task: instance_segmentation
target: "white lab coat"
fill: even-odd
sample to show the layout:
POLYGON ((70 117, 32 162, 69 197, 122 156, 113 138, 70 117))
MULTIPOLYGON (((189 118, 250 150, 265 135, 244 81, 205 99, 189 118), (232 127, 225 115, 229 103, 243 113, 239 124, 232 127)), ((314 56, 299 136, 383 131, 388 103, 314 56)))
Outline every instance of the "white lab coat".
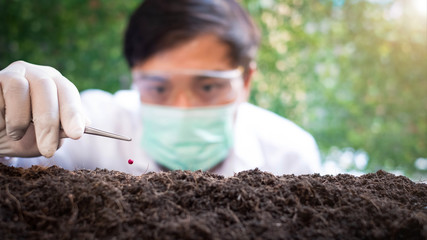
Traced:
MULTIPOLYGON (((81 95, 85 112, 91 121, 90 126, 133 138, 131 142, 122 141, 90 135, 85 135, 79 140, 65 139, 61 147, 50 160, 43 157, 31 158, 12 159, 4 163, 18 167, 29 167, 33 165, 51 166, 56 165, 70 170, 79 169, 88 169, 105 168, 111 170, 115 170, 137 175, 152 171, 160 171, 159 166, 146 155, 140 144, 142 129, 140 118, 138 92, 134 90, 122 90, 112 94, 99 90, 85 90, 81 95), (134 163, 128 165, 128 159, 132 159, 134 163)), ((320 155, 314 139, 311 135, 292 122, 271 112, 248 103, 244 103, 239 106, 235 126, 235 145, 228 158, 212 172, 229 177, 240 171, 257 168, 261 170, 270 172, 276 175, 287 174, 304 174, 320 172, 320 155)))

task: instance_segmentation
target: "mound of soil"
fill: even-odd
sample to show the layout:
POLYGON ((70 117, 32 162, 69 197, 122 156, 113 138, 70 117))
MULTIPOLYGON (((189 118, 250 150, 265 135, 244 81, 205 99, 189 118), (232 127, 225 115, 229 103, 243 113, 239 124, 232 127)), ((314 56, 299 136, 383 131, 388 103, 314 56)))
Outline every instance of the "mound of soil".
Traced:
POLYGON ((245 171, 228 178, 204 172, 174 171, 133 176, 119 172, 103 170, 87 171, 69 171, 55 167, 48 168, 34 167, 27 169, 8 167, 0 164, 0 236, 4 239, 90 239, 94 238, 111 239, 141 238, 146 239, 427 239, 427 185, 413 182, 406 177, 393 175, 383 171, 356 177, 344 174, 335 176, 306 175, 300 176, 287 175, 277 176, 257 170, 245 171))

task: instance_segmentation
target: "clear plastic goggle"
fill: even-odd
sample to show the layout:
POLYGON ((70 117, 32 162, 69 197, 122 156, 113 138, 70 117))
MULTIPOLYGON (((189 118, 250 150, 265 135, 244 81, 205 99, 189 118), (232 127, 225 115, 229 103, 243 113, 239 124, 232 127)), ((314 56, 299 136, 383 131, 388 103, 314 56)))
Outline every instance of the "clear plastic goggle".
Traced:
POLYGON ((189 105, 194 106, 219 105, 229 103, 236 99, 238 92, 238 88, 243 85, 242 74, 242 68, 222 71, 210 70, 196 70, 186 69, 171 71, 137 71, 133 72, 134 83, 139 91, 141 100, 146 103, 165 105, 174 105, 178 98, 184 97, 189 105))

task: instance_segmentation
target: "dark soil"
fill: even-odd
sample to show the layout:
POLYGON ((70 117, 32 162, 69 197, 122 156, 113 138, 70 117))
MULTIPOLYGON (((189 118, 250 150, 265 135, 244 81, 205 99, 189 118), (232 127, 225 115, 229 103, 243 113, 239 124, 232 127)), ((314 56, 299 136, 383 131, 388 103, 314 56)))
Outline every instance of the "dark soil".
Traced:
POLYGON ((133 176, 114 171, 100 170, 67 171, 56 167, 47 168, 35 167, 28 170, 0 165, 0 239, 90 239, 94 238, 109 239, 313 239, 427 239, 427 185, 413 182, 406 177, 393 175, 383 171, 356 177, 349 175, 326 176, 314 175, 295 176, 291 175, 276 176, 257 170, 246 171, 229 178, 203 172, 174 171, 133 176))

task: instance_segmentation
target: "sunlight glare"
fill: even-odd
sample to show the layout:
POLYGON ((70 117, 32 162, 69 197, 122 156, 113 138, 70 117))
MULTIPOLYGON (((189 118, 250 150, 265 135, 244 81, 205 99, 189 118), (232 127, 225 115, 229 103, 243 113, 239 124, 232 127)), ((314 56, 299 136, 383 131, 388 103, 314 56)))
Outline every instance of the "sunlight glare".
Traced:
POLYGON ((427 1, 425 0, 411 0, 412 6, 419 14, 425 17, 426 15, 427 17, 427 1))

